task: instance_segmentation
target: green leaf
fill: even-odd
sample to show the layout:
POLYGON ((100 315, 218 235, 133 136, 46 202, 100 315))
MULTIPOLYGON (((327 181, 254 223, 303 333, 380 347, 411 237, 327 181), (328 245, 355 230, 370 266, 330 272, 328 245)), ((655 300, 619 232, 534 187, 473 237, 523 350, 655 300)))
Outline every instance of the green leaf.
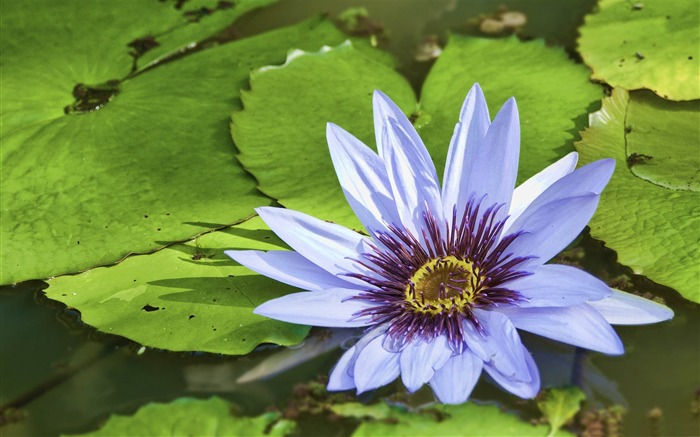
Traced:
POLYGON ((288 293, 295 289, 263 276, 255 274, 231 260, 223 251, 229 249, 245 249, 268 250, 285 248, 279 239, 267 229, 261 219, 256 217, 238 225, 224 230, 206 234, 191 242, 170 246, 152 254, 132 256, 115 266, 96 268, 74 276, 62 276, 50 280, 46 295, 80 311, 83 321, 103 332, 123 336, 146 346, 174 351, 199 351, 227 354, 246 354, 260 343, 297 344, 307 335, 309 327, 284 323, 253 314, 251 310, 264 302, 288 293))
POLYGON ((597 12, 586 17, 585 23, 580 29, 579 50, 584 60, 593 70, 593 79, 601 80, 613 86, 631 90, 646 88, 665 98, 673 100, 690 100, 700 98, 700 56, 698 52, 700 45, 700 10, 696 0, 643 0, 639 1, 617 0, 601 0, 597 12))
POLYGON ((228 437, 258 435, 283 436, 290 434, 295 429, 295 423, 281 418, 279 413, 268 412, 256 417, 241 417, 232 413, 232 404, 218 397, 213 397, 207 400, 188 398, 179 398, 167 404, 159 403, 150 403, 142 407, 132 416, 124 416, 112 415, 98 431, 73 436, 73 437, 102 436, 128 436, 133 437, 146 436, 217 436, 228 437))
POLYGON ((588 80, 588 69, 571 61, 563 49, 547 47, 542 39, 523 43, 514 37, 503 39, 486 39, 451 35, 449 43, 436 62, 423 86, 421 94, 421 112, 428 113, 430 121, 420 130, 441 176, 443 170, 449 143, 464 97, 473 83, 478 82, 484 91, 493 118, 504 102, 511 96, 515 97, 519 111, 521 132, 521 146, 518 182, 522 182, 573 149, 573 141, 578 138, 576 132, 584 127, 586 114, 600 103, 602 89, 588 80))
POLYGON ((657 282, 674 288, 689 300, 700 303, 700 267, 697 261, 700 257, 700 195, 698 191, 698 155, 700 151, 700 101, 676 103, 665 101, 647 92, 628 93, 622 89, 614 89, 611 97, 604 99, 602 109, 591 116, 590 127, 582 133, 582 141, 576 144, 583 164, 602 158, 614 158, 618 164, 610 182, 602 194, 599 207, 590 224, 592 236, 601 240, 618 253, 619 262, 657 282))
POLYGON ((256 177, 261 191, 277 200, 286 207, 311 213, 323 218, 355 227, 361 226, 344 199, 332 165, 325 136, 327 122, 332 122, 346 129, 367 144, 373 144, 372 113, 372 92, 376 89, 385 90, 402 108, 411 109, 415 104, 415 97, 407 81, 385 63, 374 61, 350 43, 315 53, 293 52, 281 67, 265 67, 252 73, 250 79, 251 92, 242 92, 243 111, 233 113, 232 136, 241 153, 238 157, 243 166, 256 177))
MULTIPOLYGON (((330 158, 325 137, 325 124, 332 121, 370 146, 375 147, 371 95, 373 89, 382 89, 409 115, 416 109, 415 97, 405 79, 384 65, 368 60, 358 49, 345 45, 318 53, 292 56, 281 68, 265 68, 251 74, 251 92, 242 95, 244 110, 233 114, 232 135, 240 151, 239 160, 257 179, 261 190, 285 206, 352 227, 360 226, 342 195, 330 158), (313 184, 309 183, 308 175, 313 175, 313 184)), ((574 132, 583 127, 588 108, 599 103, 602 88, 589 82, 587 68, 570 62, 563 50, 546 47, 541 41, 522 43, 516 39, 490 40, 453 36, 426 81, 416 124, 441 174, 450 139, 465 95, 474 82, 480 82, 491 104, 492 114, 510 96, 515 96, 521 111, 522 141, 520 181, 537 172, 549 163, 573 149, 574 132), (513 71, 518 72, 516 81, 513 71)))
POLYGON ((586 399, 586 395, 578 388, 574 386, 568 387, 546 389, 542 395, 538 396, 537 405, 544 417, 550 424, 550 435, 553 435, 574 416, 579 411, 581 402, 586 399))
MULTIPOLYGON (((363 419, 361 425, 353 432, 353 437, 408 436, 505 436, 545 436, 548 428, 542 424, 536 426, 520 420, 515 416, 502 412, 496 405, 478 405, 470 402, 460 405, 439 405, 412 410, 383 403, 368 405, 357 403, 349 403, 331 406, 331 409, 338 415, 363 419)), ((572 435, 563 432, 556 435, 572 435)))
MULTIPOLYGON (((133 31, 130 22, 105 22, 109 10, 121 20, 142 23, 142 4, 159 2, 111 2, 97 5, 91 1, 88 6, 58 20, 37 13, 36 23, 15 10, 3 18, 3 32, 17 32, 21 36, 2 39, 2 160, 3 183, 0 189, 2 256, 0 284, 69 273, 116 262, 130 253, 148 253, 172 242, 186 240, 207 230, 234 223, 251 214, 254 207, 270 204, 270 200, 255 190, 255 180, 236 162, 228 125, 229 112, 237 106, 238 89, 246 86, 250 69, 283 61, 289 46, 316 49, 325 42, 338 43, 346 37, 322 18, 208 49, 163 64, 114 85, 103 82, 123 75, 129 69, 113 61, 102 45, 110 41, 121 49, 135 35, 144 34, 144 25, 133 31), (101 109, 86 113, 64 114, 63 108, 74 100, 70 94, 77 81, 93 85, 101 83, 106 94, 119 90, 101 109), (22 36, 27 32, 51 36, 52 53, 42 53, 46 41, 22 36), (121 34, 93 36, 93 20, 121 34), (38 65, 35 54, 45 56, 44 64, 38 65)), ((36 8, 22 8, 34 15, 36 8)))

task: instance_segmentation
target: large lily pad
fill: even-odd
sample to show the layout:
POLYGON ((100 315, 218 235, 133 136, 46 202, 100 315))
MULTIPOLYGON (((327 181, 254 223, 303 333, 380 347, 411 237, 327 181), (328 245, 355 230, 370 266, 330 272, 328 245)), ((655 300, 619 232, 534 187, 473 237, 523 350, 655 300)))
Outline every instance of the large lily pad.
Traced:
MULTIPOLYGON (((321 19, 194 53, 160 65, 118 83, 103 84, 107 80, 120 78, 130 69, 130 61, 125 53, 117 63, 113 59, 130 40, 151 28, 143 23, 141 4, 158 2, 94 2, 58 20, 39 11, 36 19, 20 14, 23 2, 13 2, 7 14, 3 3, 3 33, 15 35, 2 41, 2 183, 0 200, 3 218, 0 228, 2 247, 0 284, 78 271, 115 262, 130 253, 150 252, 174 241, 182 241, 212 228, 234 223, 251 214, 254 207, 272 202, 255 190, 255 180, 237 164, 228 128, 229 111, 237 107, 238 90, 247 85, 249 71, 262 65, 282 62, 290 46, 316 50, 324 43, 340 43, 345 37, 335 27, 321 19), (121 21, 108 23, 111 34, 102 34, 93 29, 96 10, 102 11, 109 10, 121 21), (74 106, 71 92, 77 81, 102 88, 86 91, 88 99, 74 106), (31 34, 51 35, 50 44, 31 34), (79 111, 101 104, 101 109, 83 113, 79 111), (119 48, 106 52, 105 40, 119 48), (70 114, 63 113, 68 104, 70 114)), ((246 2, 240 1, 234 10, 242 11, 246 2)))
POLYGON ((92 269, 78 275, 57 277, 49 281, 47 296, 80 311, 83 321, 103 332, 120 335, 147 346, 174 351, 200 351, 228 354, 246 354, 262 342, 289 345, 300 342, 308 332, 309 327, 284 323, 253 314, 252 310, 263 302, 293 291, 291 287, 260 275, 255 275, 226 256, 223 251, 229 249, 255 249, 262 250, 281 249, 282 242, 256 217, 237 226, 203 235, 192 242, 171 246, 152 254, 132 256, 115 266, 92 269))
POLYGON ((262 436, 284 436, 290 434, 295 428, 295 423, 281 418, 279 413, 265 413, 256 417, 242 417, 232 414, 232 404, 216 396, 205 401, 191 398, 179 398, 167 404, 151 403, 141 408, 132 416, 113 415, 98 431, 73 436, 73 437, 102 436, 128 436, 132 437, 147 436, 173 437, 178 436, 216 436, 229 437, 257 435, 262 436))
POLYGON ((452 35, 449 43, 430 73, 423 88, 419 112, 413 93, 404 79, 386 66, 371 61, 348 45, 317 53, 296 56, 280 68, 265 68, 251 75, 251 92, 243 95, 243 111, 233 114, 232 136, 241 152, 239 160, 257 179, 261 190, 285 206, 353 227, 359 226, 341 192, 328 154, 325 133, 325 122, 336 123, 374 148, 374 132, 372 122, 371 91, 378 88, 390 96, 407 114, 415 112, 417 126, 441 174, 449 142, 464 96, 474 82, 481 82, 493 113, 509 96, 516 96, 520 109, 522 130, 521 181, 573 149, 574 132, 583 127, 588 109, 597 105, 602 95, 601 88, 589 82, 587 69, 570 61, 561 49, 548 48, 540 41, 523 43, 514 38, 503 40, 490 40, 452 35))
MULTIPOLYGON (((382 403, 371 405, 364 405, 357 403, 340 404, 331 407, 336 414, 346 417, 353 417, 366 420, 353 432, 353 437, 406 436, 514 436, 522 437, 529 436, 547 436, 547 425, 535 425, 520 420, 515 416, 502 412, 496 405, 478 405, 471 402, 460 405, 438 405, 413 411, 382 403)), ((554 435, 569 436, 573 434, 561 431, 554 435)))
POLYGON ((597 12, 586 17, 585 24, 580 29, 579 50, 584 60, 593 70, 593 78, 606 82, 613 86, 633 90, 643 88, 652 90, 659 95, 671 100, 690 100, 700 98, 700 31, 700 9, 696 0, 655 0, 651 1, 601 0, 597 12))
POLYGON ((700 102, 676 103, 665 101, 647 92, 630 93, 621 89, 615 89, 611 97, 604 99, 602 109, 591 116, 590 127, 582 133, 582 141, 576 144, 582 163, 609 157, 616 159, 617 166, 610 182, 601 196, 600 205, 590 224, 592 236, 602 240, 618 253, 619 261, 655 281, 674 288, 689 300, 700 302, 700 267, 697 262, 700 257, 700 194, 698 190, 698 156, 700 152, 700 102))

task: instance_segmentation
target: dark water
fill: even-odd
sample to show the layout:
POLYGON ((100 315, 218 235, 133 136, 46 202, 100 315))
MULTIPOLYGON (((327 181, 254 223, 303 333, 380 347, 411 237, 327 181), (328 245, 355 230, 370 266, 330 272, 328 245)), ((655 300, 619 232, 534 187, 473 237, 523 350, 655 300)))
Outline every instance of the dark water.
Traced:
MULTIPOLYGON (((293 395, 293 386, 329 372, 340 351, 329 352, 267 381, 244 384, 235 383, 239 376, 279 350, 270 348, 242 357, 227 357, 146 350, 124 339, 102 335, 80 324, 78 315, 43 298, 41 281, 16 287, 3 287, 0 305, 0 401, 3 407, 13 404, 21 408, 3 413, 5 423, 0 429, 2 435, 53 435, 92 431, 112 413, 129 414, 150 401, 166 402, 181 396, 207 397, 215 394, 237 403, 245 414, 259 414, 272 404, 282 407, 293 395)), ((626 408, 621 431, 625 435, 699 435, 698 404, 700 392, 700 306, 682 300, 676 293, 643 280, 635 280, 636 289, 660 295, 677 314, 671 322, 658 325, 617 328, 628 352, 619 358, 579 352, 524 334, 526 345, 534 352, 546 383, 563 384, 575 381, 592 388, 591 406, 599 409, 616 403, 626 408)), ((478 33, 468 20, 483 13, 494 13, 501 4, 526 14, 529 22, 521 29, 524 36, 546 38, 549 42, 573 49, 583 15, 593 9, 593 0, 559 1, 520 1, 389 0, 362 2, 390 34, 385 46, 398 57, 400 71, 408 77, 418 91, 430 64, 414 62, 411 51, 425 36, 434 35, 444 42, 447 32, 478 33)), ((358 3, 348 1, 290 0, 247 16, 235 30, 243 36, 302 20, 324 10, 333 15, 358 3)), ((585 240, 583 244, 587 257, 584 266, 595 274, 612 277, 623 272, 596 243, 585 240)), ((350 435, 352 428, 307 418, 300 423, 300 433, 350 435)), ((473 399, 495 399, 512 408, 522 407, 511 397, 481 380, 473 394, 473 399)), ((418 392, 413 402, 429 401, 431 396, 429 390, 418 392)), ((382 392, 390 393, 400 386, 394 385, 382 392)))

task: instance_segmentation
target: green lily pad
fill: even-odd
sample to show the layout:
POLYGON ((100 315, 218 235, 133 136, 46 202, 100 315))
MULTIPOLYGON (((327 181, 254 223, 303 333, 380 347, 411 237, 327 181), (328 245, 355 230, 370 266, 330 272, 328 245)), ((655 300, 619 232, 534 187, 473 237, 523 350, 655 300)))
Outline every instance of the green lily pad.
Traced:
MULTIPOLYGON (((547 427, 543 425, 534 425, 522 421, 515 416, 502 412, 496 405, 478 405, 470 402, 460 405, 438 405, 412 410, 382 403, 365 405, 358 403, 349 403, 332 406, 331 409, 338 415, 363 419, 362 424, 353 432, 353 437, 408 436, 514 436, 522 437, 529 436, 547 436, 547 427)), ((555 435, 569 436, 573 434, 561 431, 555 435)))
POLYGON ((646 88, 665 98, 673 100, 690 100, 700 98, 700 55, 697 50, 700 45, 700 8, 695 0, 634 1, 620 0, 600 0, 597 12, 586 17, 585 23, 580 29, 579 50, 584 60, 593 70, 593 79, 601 80, 613 86, 631 90, 646 88))
MULTIPOLYGON (((92 29, 96 9, 117 9, 123 25, 108 22, 113 35, 100 34, 100 45, 110 40, 120 51, 136 35, 144 34, 146 26, 128 23, 142 23, 140 2, 94 4, 57 20, 52 16, 53 27, 41 28, 49 19, 39 13, 36 23, 18 12, 22 2, 11 2, 17 9, 3 10, 3 32, 20 35, 2 40, 2 183, 0 201, 3 217, 0 227, 2 243, 0 284, 70 273, 116 262, 130 253, 148 253, 174 241, 183 241, 208 230, 234 223, 250 215, 254 207, 270 204, 271 200, 255 190, 255 181, 236 161, 227 123, 231 110, 237 107, 238 90, 246 86, 250 69, 283 61, 290 46, 316 50, 324 43, 340 43, 346 37, 324 19, 316 19, 291 27, 221 45, 167 62, 121 82, 103 83, 129 72, 128 55, 121 56, 124 62, 115 63, 101 45, 83 47, 94 39, 92 29), (51 52, 42 53, 45 41, 21 36, 30 31, 51 36, 51 52), (71 91, 78 81, 94 87, 77 90, 86 100, 74 105, 71 91), (101 105, 101 109, 80 113, 92 105, 101 105), (63 113, 68 104, 70 114, 63 113)), ((241 0, 235 10, 243 10, 246 3, 241 0)))
POLYGON ((610 182, 602 194, 599 207, 590 224, 592 236, 601 240, 618 253, 619 262, 628 265, 637 273, 675 289, 689 300, 700 303, 700 267, 697 261, 700 257, 700 200, 697 159, 700 152, 700 108, 697 102, 667 102, 647 92, 629 93, 622 89, 614 89, 611 97, 604 99, 602 109, 591 116, 590 127, 582 133, 582 141, 576 144, 583 164, 599 159, 611 157, 617 161, 617 166, 610 182))
POLYGON ((232 136, 240 151, 239 160, 257 179, 261 190, 285 206, 352 227, 360 226, 343 197, 330 159, 325 136, 325 126, 328 121, 339 125, 371 147, 374 143, 371 94, 375 88, 384 91, 408 114, 415 112, 417 126, 441 174, 449 143, 463 98, 475 81, 481 84, 491 105, 492 115, 509 96, 516 96, 520 110, 522 130, 521 181, 570 151, 578 129, 583 128, 588 110, 598 104, 602 94, 601 88, 588 81, 588 69, 569 60, 563 50, 546 47, 542 41, 523 43, 514 38, 503 40, 490 40, 452 35, 449 43, 431 71, 424 85, 419 112, 413 93, 404 78, 380 63, 370 61, 365 54, 346 45, 320 52, 295 56, 282 67, 261 69, 251 75, 251 92, 242 94, 243 110, 233 114, 232 136), (313 183, 309 183, 308 175, 313 175, 313 183), (513 70, 519 73, 514 81, 513 70))
POLYGON ((581 402, 586 399, 585 393, 575 386, 569 386, 571 387, 555 388, 546 389, 543 394, 538 396, 537 404, 544 417, 550 424, 550 435, 554 435, 557 431, 577 414, 581 406, 581 402))
POLYGON ((292 433, 295 427, 295 422, 280 418, 280 413, 268 412, 256 417, 243 417, 232 414, 232 404, 218 397, 213 397, 207 400, 202 400, 191 398, 179 398, 169 403, 151 403, 142 407, 132 416, 124 416, 112 415, 104 425, 97 431, 71 436, 76 437, 99 436, 128 436, 133 437, 146 436, 216 436, 229 437, 257 435, 262 436, 284 436, 292 433))
POLYGON ((299 343, 308 333, 309 327, 284 323, 253 314, 251 310, 264 302, 296 290, 290 287, 261 275, 256 275, 233 261, 222 252, 228 249, 246 249, 269 250, 284 248, 275 235, 267 229, 261 219, 256 217, 237 226, 206 234, 191 242, 171 246, 149 255, 131 256, 115 266, 95 268, 74 276, 61 276, 48 281, 50 286, 45 292, 47 296, 79 311, 84 322, 103 332, 123 336, 146 346, 174 351, 199 351, 227 354, 246 354, 261 342, 288 345, 299 343))

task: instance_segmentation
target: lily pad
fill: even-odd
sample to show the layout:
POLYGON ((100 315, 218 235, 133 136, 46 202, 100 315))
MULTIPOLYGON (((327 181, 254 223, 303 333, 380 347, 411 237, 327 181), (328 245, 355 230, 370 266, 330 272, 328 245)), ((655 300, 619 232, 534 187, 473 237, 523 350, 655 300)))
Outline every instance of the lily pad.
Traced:
POLYGON ((284 323, 253 314, 253 309, 264 302, 293 291, 293 288, 263 276, 254 274, 231 260, 223 251, 229 249, 247 249, 268 250, 284 248, 283 244, 264 224, 260 218, 256 217, 234 227, 206 234, 191 242, 171 246, 149 255, 131 256, 115 266, 96 268, 74 276, 62 276, 49 280, 50 287, 45 291, 47 296, 79 311, 84 322, 106 333, 123 336, 146 346, 174 351, 199 351, 227 354, 246 354, 261 342, 288 345, 299 343, 308 333, 309 327, 284 323))
MULTIPOLYGON (((547 427, 543 425, 534 425, 522 421, 515 416, 502 412, 496 405, 478 405, 470 402, 460 405, 439 405, 413 410, 383 403, 368 405, 349 403, 332 406, 331 409, 338 415, 363 419, 362 424, 353 432, 353 437, 406 436, 503 436, 547 436, 547 427)), ((573 434, 561 431, 555 435, 569 436, 573 434)))
MULTIPOLYGON (((123 81, 104 83, 128 73, 131 62, 125 53, 116 63, 111 55, 124 51, 125 44, 148 28, 143 22, 141 5, 154 2, 89 2, 89 6, 57 19, 44 17, 40 7, 37 19, 32 18, 36 8, 22 8, 22 2, 11 2, 15 9, 3 7, 3 32, 16 36, 2 40, 2 182, 0 200, 3 218, 0 228, 2 247, 0 284, 79 271, 119 261, 130 253, 148 253, 175 241, 183 241, 208 230, 234 223, 250 215, 254 207, 270 204, 271 200, 255 190, 255 180, 237 164, 228 127, 228 115, 237 105, 238 90, 247 85, 249 71, 262 65, 282 62, 290 46, 316 50, 324 43, 340 43, 346 37, 324 19, 316 19, 294 26, 193 53, 155 67, 123 81), (123 21, 110 22, 110 35, 93 30, 96 10, 112 10, 123 21), (84 98, 75 104, 71 92, 78 81, 88 85, 75 91, 84 98), (52 36, 50 45, 35 36, 39 34, 52 36), (117 49, 105 51, 105 40, 114 44, 117 49), (87 41, 101 41, 95 45, 85 46, 87 41), (25 17, 17 10, 28 9, 25 17)), ((241 0, 235 10, 242 11, 247 3, 241 0)))
POLYGON ((576 144, 583 164, 599 159, 611 157, 617 161, 617 166, 610 182, 602 194, 599 207, 590 224, 592 236, 603 241, 618 253, 619 262, 628 265, 637 273, 675 289, 689 300, 700 303, 700 267, 697 262, 700 257, 700 194, 698 190, 698 171, 697 160, 700 153, 700 107, 697 102, 667 102, 647 92, 635 92, 631 94, 622 89, 614 89, 611 97, 604 99, 602 109, 591 116, 589 128, 582 132, 582 141, 576 144))
POLYGON ((213 397, 207 400, 202 400, 191 398, 180 398, 166 404, 160 403, 150 403, 141 408, 132 416, 124 416, 112 415, 99 430, 85 434, 73 435, 73 437, 102 436, 129 436, 133 437, 146 436, 224 436, 228 437, 256 435, 261 436, 284 436, 289 434, 295 429, 295 423, 281 418, 279 413, 269 412, 256 417, 243 417, 232 414, 232 406, 229 402, 217 397, 213 397))
POLYGON ((575 386, 570 386, 561 388, 550 388, 545 390, 542 394, 538 396, 537 404, 544 417, 550 424, 550 435, 554 435, 557 431, 577 414, 581 406, 581 402, 586 399, 585 393, 575 386))
POLYGON ((509 96, 515 96, 520 108, 522 131, 520 181, 572 150, 576 132, 585 125, 585 115, 598 104, 602 94, 601 87, 588 81, 588 69, 569 60, 563 50, 546 47, 542 41, 523 43, 514 38, 503 40, 490 40, 452 35, 449 43, 431 71, 423 87, 420 109, 406 80, 390 68, 370 60, 361 52, 346 45, 316 53, 296 54, 281 67, 261 69, 251 75, 251 92, 242 94, 243 110, 233 114, 232 136, 240 151, 239 160, 257 179, 261 190, 285 206, 352 227, 360 226, 343 197, 330 159, 325 136, 327 122, 334 122, 373 148, 374 140, 371 94, 375 88, 384 91, 407 113, 418 117, 415 122, 434 160, 440 175, 461 104, 470 86, 475 82, 480 82, 491 105, 492 115, 509 96), (309 175, 313 175, 313 183, 309 183, 309 175), (516 81, 512 71, 518 71, 516 81))
POLYGON ((585 23, 580 29, 579 50, 584 60, 593 70, 593 79, 601 80, 613 86, 631 90, 646 88, 665 98, 673 100, 690 100, 700 98, 700 31, 700 8, 695 0, 634 1, 622 0, 600 0, 598 11, 586 17, 585 23))

